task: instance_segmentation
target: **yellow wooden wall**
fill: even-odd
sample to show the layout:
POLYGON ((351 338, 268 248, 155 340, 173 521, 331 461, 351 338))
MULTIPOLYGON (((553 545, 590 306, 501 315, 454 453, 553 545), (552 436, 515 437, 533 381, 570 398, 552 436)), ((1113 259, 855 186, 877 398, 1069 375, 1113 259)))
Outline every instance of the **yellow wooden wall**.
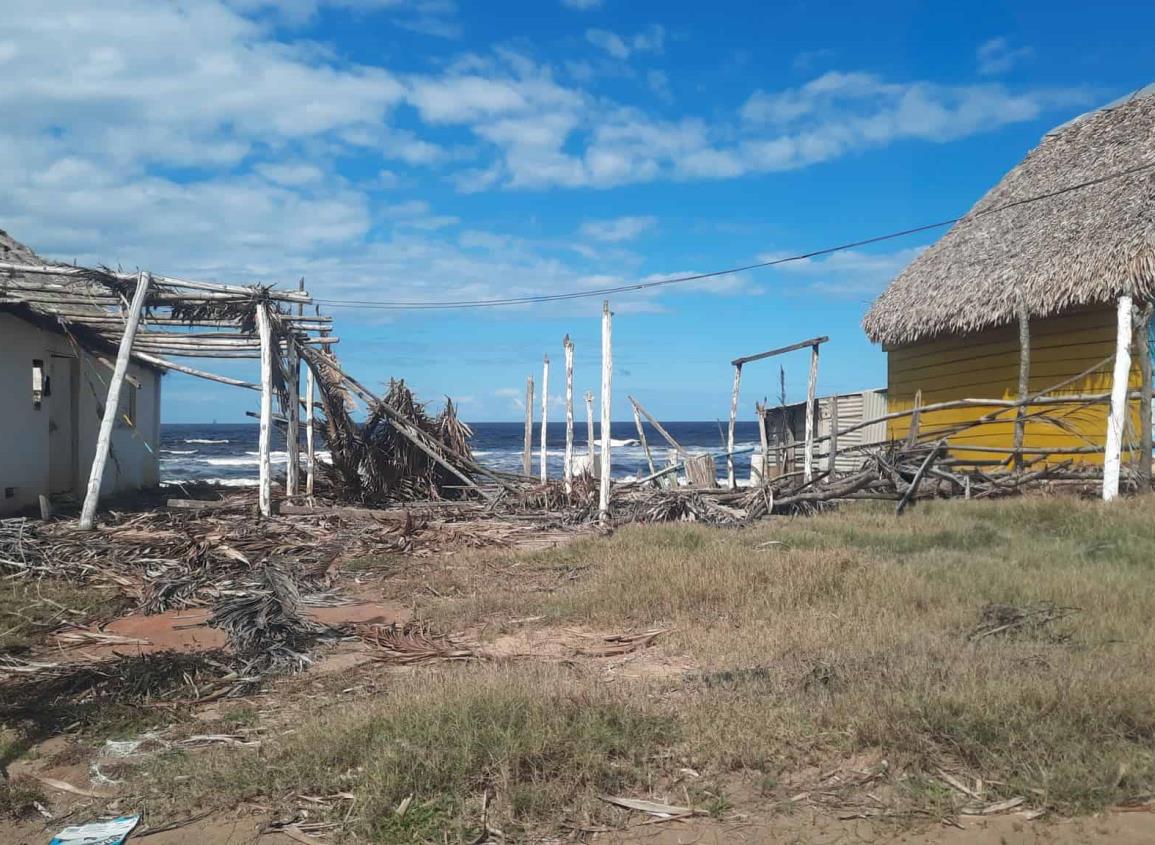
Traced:
MULTIPOLYGON (((919 388, 923 405, 967 398, 1017 399, 1018 392, 1019 345, 1017 324, 965 337, 946 337, 888 349, 889 411, 912 409, 919 388)), ((1031 321, 1030 392, 1041 391, 1093 367, 1114 352, 1117 319, 1114 309, 1098 309, 1031 321)), ((1032 420, 1026 424, 1024 446, 1037 448, 1102 446, 1105 441, 1107 404, 1086 407, 1050 406, 1048 413, 1056 421, 1032 420)), ((972 445, 1009 448, 1013 446, 1014 410, 1009 410, 997 420, 949 437, 953 447, 972 445)), ((992 408, 967 408, 921 414, 920 439, 991 412, 992 408)), ((1061 390, 1059 394, 1086 394, 1110 391, 1113 361, 1061 390)), ((895 439, 907 436, 911 418, 906 417, 889 422, 888 435, 895 439)), ((954 448, 952 456, 969 460, 991 460, 1005 456, 954 448)), ((1124 445, 1139 431, 1138 401, 1133 403, 1124 445)), ((1055 456, 1054 461, 1070 460, 1102 464, 1102 454, 1055 456)), ((1137 357, 1132 363, 1131 388, 1139 389, 1141 378, 1137 357)))

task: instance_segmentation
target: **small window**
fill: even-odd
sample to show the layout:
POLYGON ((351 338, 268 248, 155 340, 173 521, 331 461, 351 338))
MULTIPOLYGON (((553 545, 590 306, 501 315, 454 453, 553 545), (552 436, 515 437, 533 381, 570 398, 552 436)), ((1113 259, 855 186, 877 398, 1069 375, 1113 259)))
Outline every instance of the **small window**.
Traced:
POLYGON ((119 428, 135 428, 137 424, 137 399, 139 388, 127 380, 122 385, 120 401, 115 425, 119 428))

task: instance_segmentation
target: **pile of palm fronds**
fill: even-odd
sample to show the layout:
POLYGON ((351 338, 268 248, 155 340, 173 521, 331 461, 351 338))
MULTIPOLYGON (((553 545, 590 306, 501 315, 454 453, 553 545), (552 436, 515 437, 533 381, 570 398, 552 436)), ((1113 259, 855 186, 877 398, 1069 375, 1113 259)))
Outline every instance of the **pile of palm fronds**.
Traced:
POLYGON ((473 459, 469 443, 472 432, 458 417, 453 401, 447 399, 444 410, 432 417, 402 380, 391 380, 387 395, 370 406, 367 421, 360 426, 350 418, 344 390, 330 384, 321 391, 327 422, 327 439, 333 462, 326 468, 330 481, 343 499, 369 503, 457 498, 463 491, 463 481, 415 443, 415 435, 445 462, 468 476, 473 459))
POLYGON ((296 579, 283 565, 270 561, 260 571, 257 578, 237 594, 222 600, 214 608, 208 624, 225 632, 231 647, 246 675, 259 675, 267 672, 300 671, 311 663, 308 653, 321 639, 336 639, 341 635, 334 629, 316 622, 305 615, 303 602, 296 579))

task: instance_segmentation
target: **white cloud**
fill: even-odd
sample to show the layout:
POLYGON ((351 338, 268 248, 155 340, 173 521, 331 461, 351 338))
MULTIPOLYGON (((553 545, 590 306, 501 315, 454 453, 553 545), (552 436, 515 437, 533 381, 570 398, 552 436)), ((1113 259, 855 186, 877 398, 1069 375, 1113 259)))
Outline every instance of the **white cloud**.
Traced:
POLYGON ((586 40, 616 59, 625 60, 635 53, 661 53, 664 48, 666 33, 662 25, 652 24, 644 30, 632 36, 624 37, 611 31, 592 28, 586 31, 586 40))
POLYGON ((603 0, 561 0, 562 5, 569 8, 581 11, 585 11, 600 8, 603 4, 603 0))
POLYGON ((444 38, 458 38, 461 34, 461 28, 456 18, 457 6, 453 0, 225 0, 229 6, 245 14, 268 13, 284 24, 302 26, 314 19, 323 6, 356 14, 387 13, 391 23, 403 29, 444 38))
POLYGON ((616 243, 632 240, 647 232, 651 231, 657 226, 657 218, 650 216, 626 216, 607 220, 586 221, 580 228, 580 234, 584 237, 601 242, 616 243))
POLYGON ((1033 54, 1033 48, 1026 46, 1014 48, 1006 37, 998 37, 988 40, 979 46, 976 52, 976 56, 979 73, 985 75, 995 75, 1008 72, 1016 65, 1033 54))

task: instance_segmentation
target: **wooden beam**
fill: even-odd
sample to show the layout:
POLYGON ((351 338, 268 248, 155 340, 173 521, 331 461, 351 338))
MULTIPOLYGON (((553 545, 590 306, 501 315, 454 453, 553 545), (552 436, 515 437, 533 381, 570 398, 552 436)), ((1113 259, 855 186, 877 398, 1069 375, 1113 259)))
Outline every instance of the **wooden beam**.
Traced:
POLYGON ((756 412, 758 421, 761 450, 761 464, 760 483, 765 485, 768 481, 769 457, 769 444, 767 427, 765 418, 766 408, 762 403, 756 403, 756 412))
POLYGON ((306 468, 305 495, 310 498, 314 495, 315 479, 315 424, 314 419, 315 397, 315 377, 312 367, 306 363, 306 468))
POLYGON ((572 492, 572 473, 574 421, 573 398, 573 367, 574 345, 567 333, 563 341, 565 360, 566 381, 565 386, 565 449, 563 461, 563 471, 566 493, 572 492))
POLYGON ((810 347, 815 347, 830 340, 827 336, 823 336, 813 338, 783 347, 752 355, 734 359, 731 364, 737 367, 751 362, 786 353, 810 347))
MULTIPOLYGON (((288 423, 286 431, 286 495, 295 496, 299 491, 300 451, 299 440, 300 412, 300 359, 295 344, 289 342, 286 357, 288 408, 288 423)), ((299 291, 304 292, 304 280, 302 276, 298 284, 299 291)), ((298 304, 298 316, 303 316, 303 304, 298 304)))
POLYGON ((839 419, 838 395, 830 395, 830 438, 827 463, 827 481, 832 481, 836 478, 838 449, 839 419))
POLYGON ((805 431, 804 480, 809 483, 813 478, 813 453, 815 432, 814 427, 815 398, 818 372, 819 348, 821 340, 817 340, 811 347, 811 355, 807 391, 807 402, 805 412, 805 431))
POLYGON ((633 396, 627 397, 632 404, 654 427, 670 446, 675 449, 679 456, 685 459, 692 457, 668 432, 633 396))
POLYGON ((1121 460, 1121 450, 1126 422, 1128 405, 1127 396, 1131 365, 1132 317, 1132 298, 1128 293, 1120 297, 1117 307, 1117 333, 1109 418, 1107 424, 1102 497, 1106 502, 1118 497, 1120 482, 1121 460))
POLYGON ((139 273, 136 288, 129 310, 126 324, 122 334, 115 366, 109 382, 108 393, 97 438, 95 453, 90 472, 85 500, 83 504, 79 525, 82 530, 91 530, 94 525, 95 515, 99 500, 105 467, 111 446, 111 439, 117 415, 121 393, 130 361, 133 344, 150 284, 150 278, 147 273, 139 273))
POLYGON ((612 313, 609 306, 609 301, 605 300, 603 304, 602 327, 601 419, 601 472, 599 492, 599 518, 603 525, 609 524, 609 516, 611 473, 611 410, 612 388, 612 313))
POLYGON ((272 392, 273 345, 271 319, 267 305, 261 303, 256 310, 257 325, 261 343, 260 368, 261 387, 259 440, 258 449, 259 475, 259 509, 262 516, 268 517, 272 515, 271 483, 272 479, 270 448, 270 441, 272 425, 272 392))
POLYGON ((596 455, 595 440, 594 417, 593 409, 594 405, 594 397, 592 391, 586 391, 584 396, 586 411, 587 445, 590 473, 593 474, 596 470, 596 455))
MULTIPOLYGON (((1018 303, 1019 355, 1018 397, 1021 402, 1025 402, 1029 395, 1030 357, 1030 341, 1029 312, 1021 296, 1018 303)), ((1026 404, 1021 404, 1017 410, 1013 436, 1013 445, 1018 452, 1014 458, 1014 468, 1020 472, 1023 467, 1022 449, 1024 445, 1026 422, 1026 404)))
POLYGON ((735 363, 729 419, 727 447, 727 477, 729 489, 733 490, 737 488, 733 456, 736 422, 738 408, 742 367, 742 363, 735 363))
POLYGON ((134 351, 133 358, 156 367, 181 373, 228 385, 259 391, 261 385, 219 375, 181 364, 144 352, 134 351))
POLYGON ((649 469, 651 475, 655 473, 656 469, 648 443, 640 413, 635 403, 632 410, 640 444, 642 445, 649 469))
POLYGON ((533 432, 534 398, 534 381, 532 375, 527 378, 525 409, 525 424, 523 454, 523 476, 532 477, 532 454, 533 432))
POLYGON ((547 430, 548 420, 548 403, 549 359, 548 354, 544 356, 542 381, 541 400, 540 456, 539 474, 541 483, 545 483, 548 478, 548 434, 547 430))
POLYGON ((1139 356, 1139 361, 1141 377, 1139 414, 1140 418, 1140 427, 1137 475, 1141 489, 1145 492, 1151 491, 1152 477, 1152 416, 1151 412, 1152 398, 1152 362, 1149 341, 1152 312, 1152 303, 1148 302, 1138 311, 1136 323, 1134 353, 1139 356))

